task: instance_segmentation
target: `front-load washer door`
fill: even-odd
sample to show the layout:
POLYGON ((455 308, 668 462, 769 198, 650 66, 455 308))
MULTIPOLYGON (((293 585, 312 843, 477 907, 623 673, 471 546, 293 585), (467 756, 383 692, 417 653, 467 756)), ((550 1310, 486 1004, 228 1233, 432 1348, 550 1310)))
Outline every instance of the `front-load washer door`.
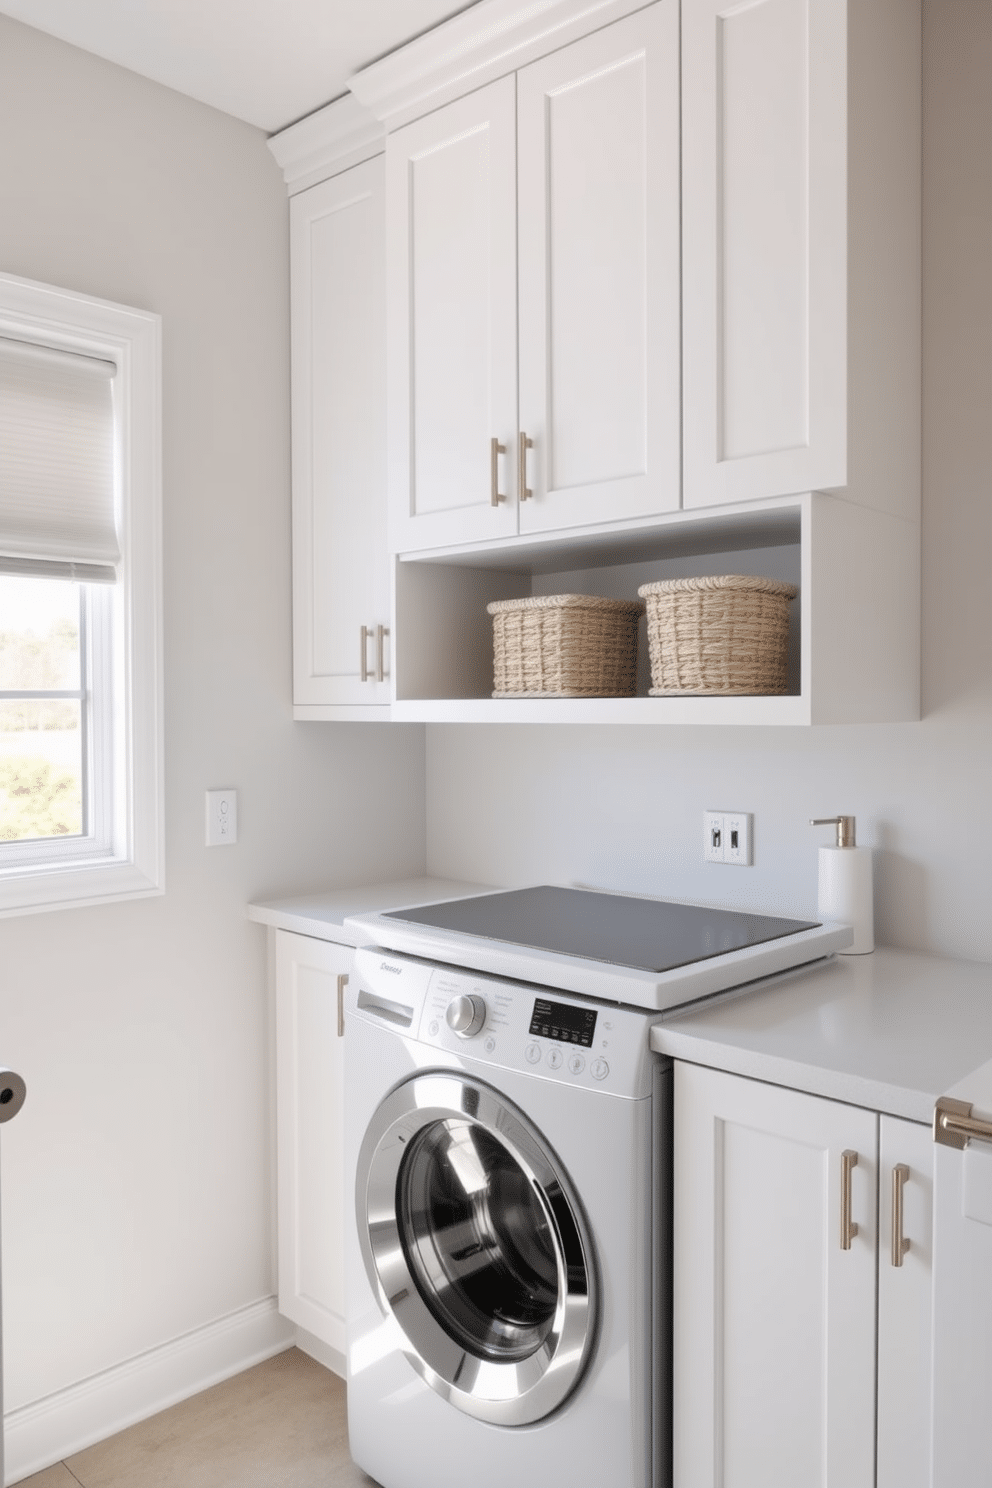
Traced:
POLYGON ((359 1158, 356 1191, 358 1231, 367 1272, 384 1311, 397 1319, 409 1362, 435 1391, 465 1413, 499 1425, 518 1426, 540 1420, 561 1405, 580 1379, 592 1347, 596 1313, 594 1265, 588 1233, 563 1168, 522 1112, 488 1086, 460 1073, 433 1072, 416 1075, 396 1088, 380 1105, 366 1133, 359 1158))

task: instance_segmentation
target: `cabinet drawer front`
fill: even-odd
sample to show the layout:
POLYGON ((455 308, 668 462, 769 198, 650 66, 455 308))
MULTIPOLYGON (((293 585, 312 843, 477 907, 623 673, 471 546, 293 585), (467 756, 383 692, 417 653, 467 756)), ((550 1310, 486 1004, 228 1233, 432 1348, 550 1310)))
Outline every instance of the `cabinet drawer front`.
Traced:
POLYGON ((683 197, 685 453, 685 505, 696 506, 841 485, 846 483, 847 254, 847 55, 846 0, 759 0, 747 6, 725 0, 690 0, 683 13, 683 197))
POLYGON ((683 1488, 752 1488, 871 1488, 874 1483, 876 1184, 877 1118, 874 1113, 715 1071, 678 1064, 675 1085, 675 1481, 683 1488), (851 1218, 857 1227, 849 1249, 841 1249, 842 1153, 858 1154, 851 1176, 851 1218))
POLYGON ((534 499, 520 505, 520 531, 539 531, 676 509, 680 498, 679 377, 679 225, 678 8, 673 0, 664 0, 523 70, 518 76, 520 341, 520 424, 535 443, 529 467, 534 499))
POLYGON ((514 461, 504 456, 497 474, 502 503, 492 504, 490 453, 493 438, 512 451, 516 432, 516 246, 515 80, 507 77, 393 134, 387 142, 387 259, 389 342, 388 418, 389 424, 390 541, 394 552, 502 536, 516 532, 514 461))

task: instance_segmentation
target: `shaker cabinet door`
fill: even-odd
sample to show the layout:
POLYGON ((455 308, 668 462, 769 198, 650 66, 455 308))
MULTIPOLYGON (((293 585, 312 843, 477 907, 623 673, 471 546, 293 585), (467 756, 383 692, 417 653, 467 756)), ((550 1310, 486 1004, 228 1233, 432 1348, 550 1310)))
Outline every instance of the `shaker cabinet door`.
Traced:
POLYGON ((527 486, 534 494, 518 506, 521 534, 673 511, 680 504, 679 9, 674 0, 660 2, 538 61, 518 73, 520 431, 534 443, 527 453, 527 486))
POLYGON ((354 952, 351 948, 280 930, 276 934, 277 1155, 278 1175, 278 1310, 342 1355, 345 1351, 343 1123, 344 1038, 340 1035, 339 981, 350 973, 354 952))
POLYGON ((387 141, 390 546, 398 552, 503 537, 516 532, 515 443, 517 424, 515 79, 509 76, 393 133, 387 141), (505 448, 492 462, 492 440, 505 448))
POLYGON ((389 703, 390 682, 376 679, 376 637, 389 628, 390 596, 386 537, 384 167, 380 156, 294 197, 291 203, 293 498, 294 699, 296 705, 360 705, 389 703), (363 680, 361 627, 368 632, 363 680))
POLYGON ((675 1481, 679 1488, 713 1488, 713 1483, 765 1488, 875 1488, 875 1334, 877 1119, 876 1113, 721 1072, 678 1063, 675 1069, 674 1309, 675 1481), (841 1244, 846 1182, 855 1228, 847 1248, 841 1244), (846 1181, 844 1153, 858 1155, 846 1181))
POLYGON ((684 506, 696 507, 844 486, 847 480, 847 0, 684 0, 682 11, 683 119, 684 506))

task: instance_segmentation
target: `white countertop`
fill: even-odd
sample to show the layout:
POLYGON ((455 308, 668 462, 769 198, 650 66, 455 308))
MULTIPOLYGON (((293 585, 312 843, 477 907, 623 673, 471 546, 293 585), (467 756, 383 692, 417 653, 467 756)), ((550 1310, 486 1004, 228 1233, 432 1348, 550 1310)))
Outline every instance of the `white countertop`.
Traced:
POLYGON ((931 1122, 935 1097, 950 1093, 992 1057, 992 966, 946 960, 882 947, 869 956, 839 956, 777 977, 755 987, 669 1014, 651 1030, 651 1048, 677 1058, 924 1122, 931 1122))
POLYGON ((351 915, 439 902, 494 891, 494 886, 428 877, 390 881, 366 886, 340 888, 307 895, 298 895, 250 904, 247 911, 249 919, 277 928, 341 944, 354 946, 361 943, 353 931, 344 929, 344 919, 351 915))
MULTIPOLYGON (((669 1013, 651 1031, 651 1047, 659 1053, 929 1124, 937 1096, 952 1093, 988 1106, 992 1101, 992 966, 947 960, 881 947, 868 956, 838 956, 669 1013)), ((493 886, 426 877, 279 898, 249 905, 248 917, 265 925, 346 945, 360 943, 343 921, 352 915, 492 892, 493 886)))

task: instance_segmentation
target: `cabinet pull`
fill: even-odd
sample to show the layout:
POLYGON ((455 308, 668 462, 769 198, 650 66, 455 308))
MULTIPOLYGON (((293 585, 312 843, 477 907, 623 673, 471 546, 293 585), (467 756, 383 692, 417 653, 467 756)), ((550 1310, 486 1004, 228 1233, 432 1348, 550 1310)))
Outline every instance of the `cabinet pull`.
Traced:
POLYGON ((368 682, 367 648, 368 640, 368 627, 364 626, 360 626, 360 679, 362 683, 368 682))
POLYGON ((842 1250, 850 1250, 853 1238, 858 1234, 858 1225, 851 1219, 852 1199, 852 1172, 858 1163, 858 1153, 846 1148, 841 1154, 841 1211, 840 1244, 842 1250))
POLYGON ((527 450, 533 448, 533 440, 521 431, 518 438, 518 476, 519 502, 533 498, 533 491, 527 487, 527 450))
POLYGON ((490 443, 491 506, 496 507, 506 499, 504 494, 500 493, 498 489, 498 455, 506 453, 506 446, 493 437, 490 443))
POLYGON ((339 1038, 344 1036, 345 1029, 344 1018, 344 989, 349 981, 349 975, 341 973, 337 975, 337 1034, 339 1038))
POLYGON ((902 1267, 903 1258, 910 1248, 910 1241, 903 1236, 903 1191, 910 1174, 909 1166, 901 1163, 894 1166, 892 1174, 892 1224, 891 1263, 893 1267, 902 1267))
POLYGON ((935 1104, 933 1127, 933 1142, 964 1151, 971 1139, 992 1143, 992 1122, 974 1117, 972 1104, 942 1095, 935 1104))
POLYGON ((384 638, 389 635, 389 629, 380 624, 376 628, 376 681, 381 682, 385 681, 384 662, 384 638))

